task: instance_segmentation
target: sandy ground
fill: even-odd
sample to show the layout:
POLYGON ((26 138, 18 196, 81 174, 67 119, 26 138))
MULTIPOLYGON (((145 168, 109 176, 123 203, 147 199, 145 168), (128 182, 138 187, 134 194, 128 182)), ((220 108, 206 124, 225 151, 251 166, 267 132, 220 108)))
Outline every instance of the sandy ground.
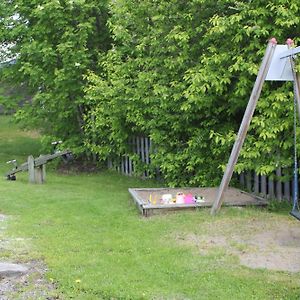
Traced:
MULTIPOLYGON (((177 193, 181 192, 185 194, 191 194, 194 196, 203 196, 204 200, 203 206, 212 206, 213 203, 217 195, 218 188, 214 187, 207 187, 203 188, 172 188, 150 189, 134 189, 141 203, 147 204, 150 197, 158 200, 161 199, 163 194, 172 194, 173 198, 175 198, 177 193)), ((248 205, 259 205, 266 204, 266 200, 254 196, 235 188, 228 188, 224 194, 223 203, 226 205, 241 205, 239 206, 248 205)))
POLYGON ((253 268, 265 268, 273 270, 278 270, 294 272, 300 272, 300 226, 295 227, 285 228, 279 228, 275 230, 271 230, 254 235, 252 239, 244 241, 241 241, 254 248, 257 251, 246 251, 243 253, 238 253, 241 264, 253 268))
POLYGON ((206 255, 217 249, 223 249, 227 255, 235 255, 239 257, 240 264, 254 269, 259 268, 279 271, 300 272, 300 222, 292 219, 271 219, 266 220, 254 219, 245 223, 241 220, 239 224, 237 222, 216 224, 205 229, 206 233, 201 235, 191 234, 180 235, 176 237, 177 241, 191 246, 196 247, 197 251, 201 255, 206 255), (223 227, 221 230, 219 226, 223 227))

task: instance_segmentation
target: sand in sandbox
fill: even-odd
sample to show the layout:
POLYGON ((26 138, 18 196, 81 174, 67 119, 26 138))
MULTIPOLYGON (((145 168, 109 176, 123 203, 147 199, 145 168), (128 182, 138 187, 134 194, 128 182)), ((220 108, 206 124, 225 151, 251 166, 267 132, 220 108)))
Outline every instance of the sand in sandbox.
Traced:
MULTIPOLYGON (((199 203, 200 206, 212 206, 217 194, 218 188, 212 187, 205 188, 171 188, 149 189, 129 189, 134 191, 137 197, 140 204, 151 205, 150 198, 160 200, 164 194, 172 194, 173 198, 175 198, 177 193, 191 194, 194 196, 200 196, 204 198, 204 202, 199 203)), ((266 204, 266 200, 259 197, 254 196, 235 188, 228 188, 224 194, 224 199, 223 203, 226 205, 234 205, 238 206, 251 205, 261 205, 266 204)))

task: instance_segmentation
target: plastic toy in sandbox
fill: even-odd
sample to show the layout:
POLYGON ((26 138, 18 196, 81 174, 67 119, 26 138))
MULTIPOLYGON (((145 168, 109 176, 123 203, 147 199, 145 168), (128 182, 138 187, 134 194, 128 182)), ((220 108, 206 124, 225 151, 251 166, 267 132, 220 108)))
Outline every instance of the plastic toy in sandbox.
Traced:
POLYGON ((150 193, 148 201, 150 205, 151 204, 156 205, 156 204, 161 205, 165 205, 172 204, 170 205, 179 204, 190 204, 201 203, 205 202, 204 198, 203 196, 195 195, 194 196, 190 193, 186 194, 182 192, 178 192, 175 194, 166 193, 168 194, 157 195, 156 193, 150 193))

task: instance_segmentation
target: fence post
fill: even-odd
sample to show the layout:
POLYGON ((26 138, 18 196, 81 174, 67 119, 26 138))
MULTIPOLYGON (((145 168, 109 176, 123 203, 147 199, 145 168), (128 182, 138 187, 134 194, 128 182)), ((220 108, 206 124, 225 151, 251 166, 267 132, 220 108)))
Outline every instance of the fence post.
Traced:
POLYGON ((252 176, 251 171, 248 171, 246 174, 246 187, 249 193, 250 192, 252 191, 252 176))
POLYGON ((270 198, 274 198, 274 183, 273 178, 272 180, 269 176, 268 181, 268 195, 270 198))

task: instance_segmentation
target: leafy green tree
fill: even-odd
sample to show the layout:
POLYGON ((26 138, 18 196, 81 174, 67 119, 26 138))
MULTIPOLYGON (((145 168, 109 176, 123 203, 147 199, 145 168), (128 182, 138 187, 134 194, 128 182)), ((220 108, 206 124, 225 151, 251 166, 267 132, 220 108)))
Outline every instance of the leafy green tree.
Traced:
POLYGON ((88 70, 100 71, 97 64, 98 59, 110 46, 110 38, 106 23, 108 18, 107 1, 63 0, 3 0, 1 4, 0 17, 0 43, 9 43, 13 46, 12 50, 17 56, 17 63, 11 70, 10 77, 19 82, 28 83, 32 90, 34 96, 31 102, 17 114, 18 119, 27 125, 39 128, 43 134, 51 138, 59 138, 64 140, 67 146, 72 147, 73 151, 80 153, 84 151, 83 144, 84 136, 83 127, 84 123, 83 116, 88 109, 84 102, 83 95, 83 89, 86 84, 84 77, 88 70))
MULTIPOLYGON (((217 85, 210 90, 216 95, 217 103, 222 109, 221 117, 223 123, 220 128, 213 129, 211 134, 217 144, 231 146, 233 134, 237 129, 246 106, 267 42, 270 37, 275 36, 280 43, 284 43, 288 37, 293 37, 297 43, 297 37, 294 33, 299 31, 299 3, 295 1, 252 1, 250 2, 236 2, 233 14, 226 16, 215 15, 210 21, 213 26, 206 32, 206 37, 216 47, 209 50, 208 60, 206 64, 207 76, 203 78, 207 82, 211 80, 217 85), (209 74, 215 74, 220 80, 212 80, 209 74)), ((292 85, 288 83, 269 82, 264 85, 262 96, 258 103, 257 109, 236 170, 253 170, 261 174, 270 174, 280 166, 286 167, 292 165, 292 116, 293 104, 292 85)), ((217 147, 213 147, 213 151, 219 151, 217 147)))
MULTIPOLYGON (((158 166, 169 185, 208 185, 217 183, 227 160, 250 94, 268 39, 274 35, 281 43, 288 37, 295 38, 295 33, 299 31, 299 3, 295 0, 266 1, 256 0, 251 1, 209 0, 173 1, 119 0, 107 2, 92 0, 42 0, 5 0, 0 3, 0 42, 12 46, 12 50, 18 57, 17 64, 5 75, 29 85, 34 96, 33 100, 17 114, 18 118, 27 124, 40 128, 47 137, 64 139, 67 145, 79 153, 89 150, 104 160, 108 157, 117 157, 131 151, 128 140, 132 135, 149 135, 154 143, 150 169, 158 166)), ((267 83, 264 89, 236 170, 254 169, 263 174, 269 174, 279 166, 291 165, 292 95, 291 84, 267 83)), ((132 159, 139 160, 132 152, 132 159)))
MULTIPOLYGON (((150 136, 154 144, 152 159, 153 166, 159 166, 167 182, 171 185, 208 185, 217 183, 222 173, 222 169, 226 163, 249 97, 268 39, 274 36, 282 43, 289 37, 295 38, 295 32, 299 32, 299 1, 258 1, 206 1, 202 0, 182 1, 153 1, 119 0, 111 3, 111 17, 109 21, 115 45, 100 62, 103 68, 103 73, 91 73, 88 77, 90 84, 86 90, 86 99, 91 109, 86 116, 87 146, 103 158, 113 155, 117 156, 131 151, 126 145, 130 136, 141 134, 150 136)), ((271 83, 266 85, 251 127, 237 170, 254 169, 263 174, 270 173, 278 166, 290 166, 291 131, 292 101, 290 84, 271 83)))

